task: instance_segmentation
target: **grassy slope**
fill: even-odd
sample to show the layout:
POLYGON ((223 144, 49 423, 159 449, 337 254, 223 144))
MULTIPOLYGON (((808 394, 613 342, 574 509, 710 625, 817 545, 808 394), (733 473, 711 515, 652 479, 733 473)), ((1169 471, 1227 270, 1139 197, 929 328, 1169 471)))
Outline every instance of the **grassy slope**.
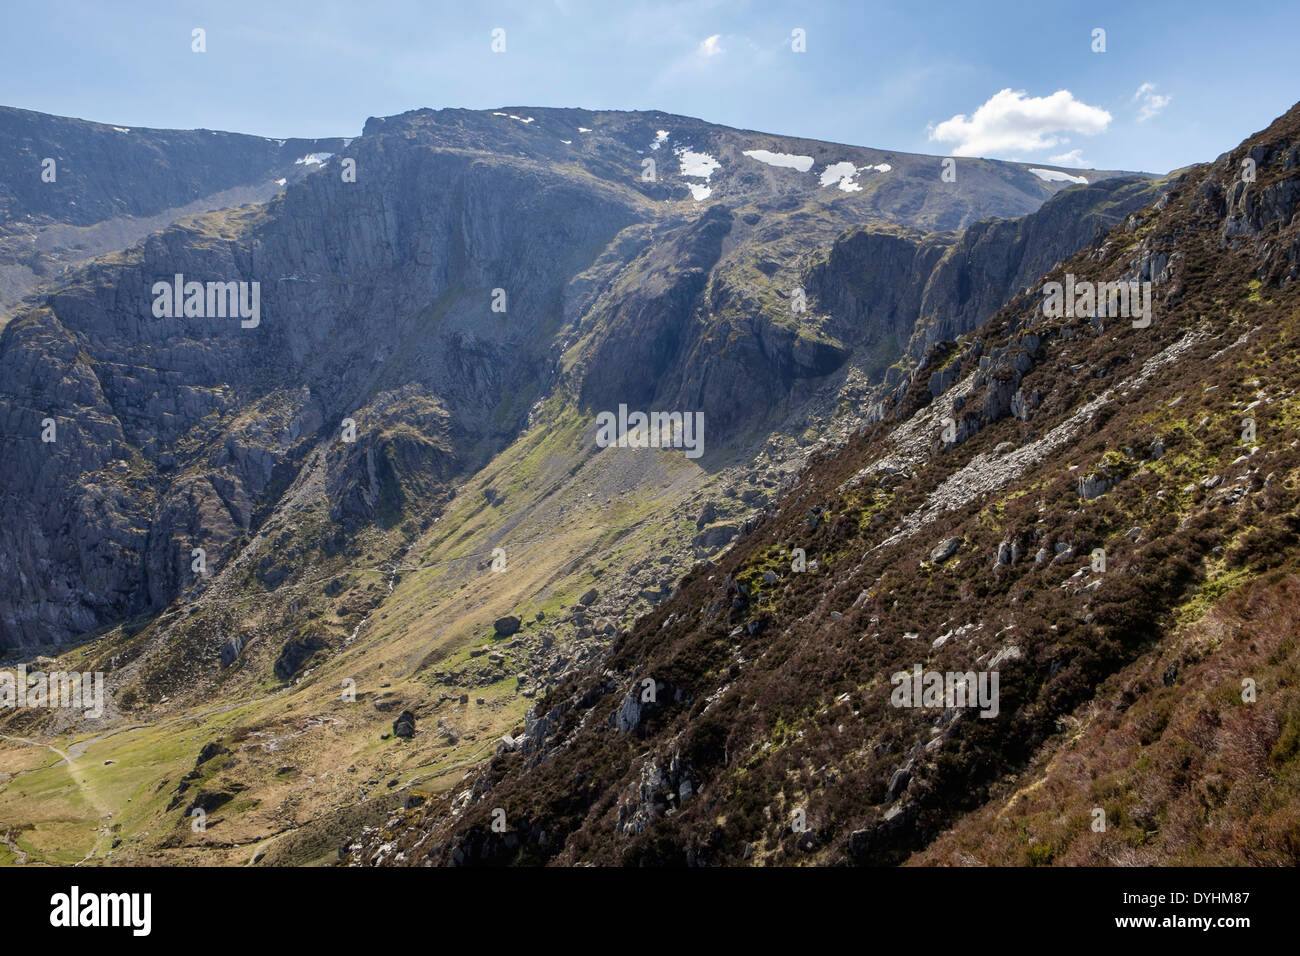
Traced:
MULTIPOLYGON (((294 685, 257 684, 231 688, 237 699, 153 719, 149 708, 102 737, 66 733, 29 745, 11 739, 0 743, 0 798, 0 831, 9 828, 31 861, 74 863, 93 853, 95 859, 240 864, 262 849, 280 862, 320 862, 372 815, 387 813, 393 790, 441 791, 459 779, 467 766, 492 753, 502 735, 517 727, 533 695, 515 678, 529 645, 508 650, 492 633, 492 620, 513 613, 525 618, 530 639, 598 580, 593 572, 656 556, 670 534, 654 517, 680 507, 710 481, 708 474, 676 453, 658 454, 647 471, 645 458, 629 450, 609 450, 585 461, 579 450, 587 420, 560 407, 461 488, 445 513, 409 551, 395 588, 345 648, 294 685), (203 776, 187 793, 244 785, 232 801, 209 815, 207 834, 194 834, 182 816, 184 805, 168 810, 178 780, 193 769, 200 748, 219 740, 235 753, 203 765, 203 776), (379 693, 395 695, 417 711, 420 732, 411 740, 383 739, 398 711, 376 711, 370 701, 379 693), (485 674, 473 649, 490 642, 505 651, 505 663, 485 674), (506 548, 507 571, 494 574, 490 566, 494 547, 506 548), (340 690, 344 678, 356 680, 358 702, 344 703, 340 690), (46 744, 74 755, 71 769, 46 744), (492 506, 482 492, 491 486, 502 499, 492 506), (454 743, 437 732, 440 725, 455 729, 454 743), (273 841, 293 848, 276 857, 273 841), (364 797, 359 810, 347 811, 359 793, 364 797), (436 675, 460 674, 462 681, 440 680, 436 675), (329 832, 329 840, 311 839, 313 831, 329 832), (107 857, 114 836, 124 842, 107 857), (653 494, 630 493, 650 485, 653 494)), ((92 646, 64 656, 65 667, 86 666, 92 646)))

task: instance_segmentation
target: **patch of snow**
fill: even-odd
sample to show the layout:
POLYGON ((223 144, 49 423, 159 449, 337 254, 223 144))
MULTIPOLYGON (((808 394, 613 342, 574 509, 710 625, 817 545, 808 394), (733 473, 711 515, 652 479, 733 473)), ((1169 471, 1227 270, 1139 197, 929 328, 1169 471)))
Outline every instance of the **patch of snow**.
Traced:
POLYGON ((354 138, 345 138, 343 141, 343 147, 345 148, 349 146, 354 140, 354 138))
POLYGON ((132 130, 130 128, 126 128, 113 126, 112 128, 117 131, 123 133, 128 133, 132 130))
POLYGON ((281 147, 285 144, 286 140, 282 139, 275 139, 271 141, 276 142, 276 145, 281 147))
POLYGON ((791 168, 801 172, 806 172, 811 169, 814 157, 794 154, 776 153, 762 149, 744 151, 743 155, 750 157, 771 166, 791 168))
POLYGON ((280 178, 275 181, 278 185, 284 187, 287 183, 287 178, 280 178))
POLYGON ((663 130, 657 130, 655 139, 650 145, 650 149, 654 150, 658 150, 663 143, 666 142, 670 135, 669 131, 663 130))
POLYGON ((859 169, 850 161, 841 161, 827 166, 820 175, 820 185, 824 187, 834 184, 841 190, 847 192, 861 191, 862 187, 853 181, 859 169))
POLYGON ((692 183, 688 185, 693 197, 697 202, 708 198, 711 194, 711 187, 703 184, 698 184, 692 183))
POLYGON ((573 141, 569 140, 565 140, 561 139, 560 142, 566 145, 571 145, 573 141))
POLYGON ((509 118, 519 121, 525 124, 534 122, 534 118, 530 117, 522 117, 509 114, 509 118))
POLYGON ((1045 181, 1054 182, 1061 182, 1066 181, 1079 184, 1087 184, 1088 180, 1082 176, 1073 176, 1058 170, 1045 169, 1041 168, 1031 168, 1027 170, 1045 181))
POLYGON ((709 179, 713 171, 720 168, 720 163, 708 154, 695 152, 681 147, 676 153, 680 162, 680 174, 684 176, 699 177, 709 179))
POLYGON ((578 132, 583 133, 588 133, 593 130, 579 126, 578 128, 578 132))
POLYGON ((331 158, 334 153, 312 153, 295 160, 295 165, 314 165, 323 164, 331 158))
POLYGON ((500 116, 504 117, 509 115, 503 112, 493 112, 492 115, 495 116, 500 116))
POLYGON ((865 168, 871 169, 877 172, 884 173, 890 172, 893 168, 891 164, 886 163, 883 163, 868 167, 865 168))

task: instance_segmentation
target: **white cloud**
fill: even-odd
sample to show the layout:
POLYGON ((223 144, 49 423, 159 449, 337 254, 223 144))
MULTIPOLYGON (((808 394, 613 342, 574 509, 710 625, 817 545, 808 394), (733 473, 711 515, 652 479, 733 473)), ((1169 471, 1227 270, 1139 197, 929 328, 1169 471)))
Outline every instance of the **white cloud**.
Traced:
POLYGON ((1049 161, 1055 165, 1082 168, 1089 167, 1091 164, 1082 157, 1082 148, 1076 148, 1065 153, 1054 155, 1049 157, 1049 161))
POLYGON ((674 47, 682 51, 679 55, 667 61, 652 78, 647 89, 647 97, 657 102, 668 102, 669 98, 698 97, 705 88, 713 95, 729 89, 751 97, 755 88, 771 79, 770 73, 776 63, 789 64, 788 44, 783 55, 779 49, 758 46, 749 36, 738 33, 718 33, 701 40, 693 36, 674 47))
POLYGON ((1113 117, 1106 110, 1078 101, 1069 90, 1059 90, 1047 97, 1028 97, 1024 91, 1013 91, 1008 88, 996 93, 970 116, 958 114, 929 130, 930 140, 954 144, 952 156, 1001 156, 1014 158, 1015 154, 1048 149, 1069 142, 1061 134, 1070 133, 1093 135, 1106 131, 1113 117))
POLYGON ((1172 97, 1168 95, 1164 95, 1155 93, 1155 84, 1145 81, 1134 94, 1133 100, 1140 103, 1137 118, 1137 122, 1143 122, 1157 115, 1171 101, 1172 97))

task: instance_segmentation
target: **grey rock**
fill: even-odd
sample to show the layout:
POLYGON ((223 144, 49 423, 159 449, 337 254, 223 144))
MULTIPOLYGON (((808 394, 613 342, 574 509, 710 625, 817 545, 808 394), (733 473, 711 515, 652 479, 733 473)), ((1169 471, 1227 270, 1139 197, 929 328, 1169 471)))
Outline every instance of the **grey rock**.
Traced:
POLYGON ((398 737, 403 738, 410 738, 415 735, 416 719, 414 715, 411 711, 407 710, 402 712, 393 723, 393 734, 398 737))
POLYGON ((724 546, 732 540, 739 532, 739 528, 731 524, 718 524, 710 527, 694 537, 693 542, 696 546, 712 549, 724 546))
POLYGON ((500 637, 508 637, 518 632, 521 627, 521 619, 515 616, 505 616, 494 621, 493 627, 496 635, 500 637))
POLYGON ((946 561, 956 553, 963 541, 962 537, 951 537, 939 543, 931 552, 930 557, 932 562, 937 563, 942 563, 946 561))

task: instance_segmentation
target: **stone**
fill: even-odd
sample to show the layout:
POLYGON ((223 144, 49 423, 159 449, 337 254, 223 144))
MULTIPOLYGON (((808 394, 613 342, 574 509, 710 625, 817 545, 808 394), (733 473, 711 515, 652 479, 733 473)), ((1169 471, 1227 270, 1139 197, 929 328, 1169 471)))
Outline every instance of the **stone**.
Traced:
POLYGON ((522 622, 519 617, 513 616, 505 616, 496 620, 493 625, 496 635, 500 637, 507 637, 516 633, 520 630, 522 622))
POLYGON ((694 537, 693 543, 698 546, 711 549, 720 547, 729 543, 739 532, 739 528, 731 524, 716 524, 706 529, 694 537))
POLYGON ((405 738, 410 738, 414 736, 415 732, 416 719, 413 713, 408 710, 402 712, 393 723, 393 734, 398 737, 405 738))
POLYGON ((221 649, 220 660, 222 668, 229 667, 239 656, 245 645, 245 639, 242 637, 235 637, 227 641, 221 649))
POLYGON ((998 651, 988 664, 988 670, 994 670, 1002 661, 1016 660, 1020 659, 1022 655, 1020 649, 1017 645, 1009 645, 998 651))
POLYGON ((940 542, 931 552, 931 561, 937 564, 945 562, 956 553, 963 541, 962 537, 951 537, 940 542))
POLYGON ((904 766, 895 771, 891 778, 886 791, 885 801, 894 801, 907 787, 911 781, 910 766, 904 766))
POLYGON ((1102 475, 1091 475, 1080 479, 1079 488, 1080 496, 1085 500, 1091 500, 1101 496, 1113 487, 1114 481, 1109 477, 1102 475))

